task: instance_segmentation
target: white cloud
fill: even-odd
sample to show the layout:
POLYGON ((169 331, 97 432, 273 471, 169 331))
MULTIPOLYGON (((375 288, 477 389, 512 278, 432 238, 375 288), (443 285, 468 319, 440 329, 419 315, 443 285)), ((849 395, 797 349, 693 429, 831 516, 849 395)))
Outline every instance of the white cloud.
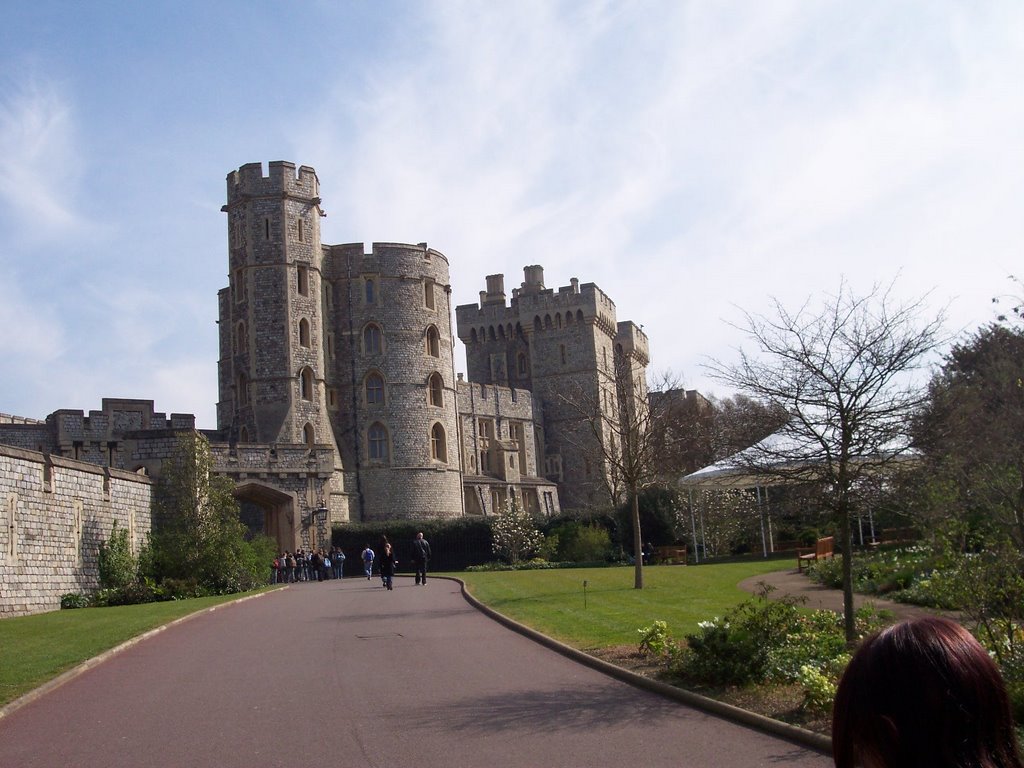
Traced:
POLYGON ((55 241, 88 224, 78 211, 75 198, 83 165, 82 156, 76 144, 76 129, 72 104, 56 83, 29 76, 16 79, 10 76, 0 81, 0 200, 8 210, 9 228, 14 228, 20 237, 30 241, 55 241))

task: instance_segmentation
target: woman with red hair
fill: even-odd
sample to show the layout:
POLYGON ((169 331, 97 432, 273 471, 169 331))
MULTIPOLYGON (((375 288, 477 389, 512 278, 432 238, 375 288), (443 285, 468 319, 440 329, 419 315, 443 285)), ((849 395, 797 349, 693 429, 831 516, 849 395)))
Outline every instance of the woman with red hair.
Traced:
POLYGON ((1024 768, 1018 751, 1011 708, 999 669, 979 642, 958 623, 944 618, 930 617, 898 623, 866 639, 856 652, 839 683, 833 711, 833 754, 836 768, 1024 768))

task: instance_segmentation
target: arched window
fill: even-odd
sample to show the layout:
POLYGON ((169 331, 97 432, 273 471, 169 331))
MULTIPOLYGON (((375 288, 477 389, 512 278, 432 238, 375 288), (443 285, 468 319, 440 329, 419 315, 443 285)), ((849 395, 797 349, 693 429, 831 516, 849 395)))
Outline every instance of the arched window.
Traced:
POLYGON ((308 267, 301 265, 297 267, 297 289, 299 294, 305 296, 309 296, 309 274, 308 267))
POLYGON ((369 324, 364 328, 363 335, 363 354, 380 354, 382 351, 382 333, 380 327, 375 324, 369 324))
POLYGON ((244 353, 247 349, 247 336, 245 322, 239 322, 236 329, 236 353, 244 353))
POLYGON ((435 285, 433 281, 428 279, 424 281, 424 294, 425 308, 433 310, 435 307, 435 294, 434 287, 435 285))
POLYGON ((562 317, 561 313, 556 313, 555 318, 555 324, 556 328, 561 329, 562 327, 562 317))
POLYGON ((428 382, 429 396, 429 404, 433 406, 443 407, 443 381, 441 375, 435 371, 430 377, 428 382))
POLYGON ((309 368, 304 368, 301 372, 300 376, 301 392, 302 399, 313 401, 314 383, 313 371, 309 368))
POLYGON ((440 462, 447 463, 446 435, 443 426, 439 423, 435 423, 432 428, 430 433, 431 453, 431 458, 436 461, 440 462))
POLYGON ((566 348, 564 344, 560 346, 560 354, 561 364, 565 365, 567 360, 566 352, 566 348))
POLYGON ((584 316, 582 310, 577 310, 576 317, 577 322, 579 323, 583 323, 584 321, 584 316))
POLYGON ((242 427, 240 431, 239 440, 240 443, 249 443, 249 433, 247 427, 242 427))
POLYGON ((544 322, 544 326, 547 330, 552 328, 552 319, 550 315, 545 315, 544 322))
POLYGON ((373 279, 366 279, 365 284, 365 303, 370 304, 375 303, 375 283, 373 279))
POLYGON ((237 392, 236 394, 239 406, 248 404, 249 397, 247 377, 244 373, 238 375, 236 383, 237 392))
POLYGON ((518 373, 520 377, 526 376, 527 370, 527 362, 525 353, 520 352, 517 359, 518 363, 517 367, 518 369, 518 373))
POLYGON ((426 350, 428 355, 432 357, 440 357, 440 341, 439 334, 436 327, 431 326, 427 329, 426 336, 426 350))
POLYGON ((471 341, 472 343, 476 343, 478 339, 477 338, 477 332, 475 328, 474 328, 472 329, 471 330, 471 341))
POLYGON ((535 316, 534 323, 534 327, 536 331, 542 330, 543 324, 539 315, 535 316))
POLYGON ((388 445, 388 438, 386 429, 381 423, 376 422, 370 426, 367 435, 367 453, 370 460, 380 462, 387 462, 389 458, 388 445))
POLYGON ((299 334, 299 340, 300 346, 308 348, 311 346, 310 337, 310 322, 305 318, 300 319, 298 328, 299 334))
POLYGON ((311 449, 315 446, 316 442, 315 435, 315 430, 312 424, 308 423, 303 428, 303 438, 306 445, 311 449))
POLYGON ((382 376, 376 372, 370 372, 365 379, 365 397, 367 405, 378 405, 383 404, 385 399, 384 392, 384 381, 382 376))

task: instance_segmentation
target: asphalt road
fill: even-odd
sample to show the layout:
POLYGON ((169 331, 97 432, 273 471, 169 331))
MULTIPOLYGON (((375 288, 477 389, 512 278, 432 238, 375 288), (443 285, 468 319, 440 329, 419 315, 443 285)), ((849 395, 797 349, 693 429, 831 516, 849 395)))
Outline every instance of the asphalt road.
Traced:
POLYGON ((603 675, 498 624, 467 604, 455 582, 435 578, 424 588, 398 577, 393 592, 383 590, 378 580, 353 579, 297 585, 198 616, 136 644, 0 720, 0 768, 112 766, 288 768, 518 766, 694 766, 830 766, 832 761, 822 754, 698 711, 603 675))

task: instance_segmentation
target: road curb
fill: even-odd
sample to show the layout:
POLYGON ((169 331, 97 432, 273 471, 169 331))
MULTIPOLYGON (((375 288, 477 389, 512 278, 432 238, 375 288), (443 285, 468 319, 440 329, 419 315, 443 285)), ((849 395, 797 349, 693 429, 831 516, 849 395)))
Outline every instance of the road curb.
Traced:
POLYGON ((832 755, 832 741, 830 737, 780 721, 634 673, 555 640, 510 618, 477 600, 468 590, 465 582, 454 576, 433 576, 454 581, 460 585, 463 597, 473 606, 489 617, 509 628, 577 662, 634 686, 724 718, 791 741, 829 755, 832 755))
POLYGON ((165 624, 145 632, 99 654, 79 664, 0 708, 0 720, 56 689, 117 654, 169 628, 210 612, 253 599, 259 598, 276 590, 269 590, 258 594, 246 596, 197 611, 173 620, 165 624))

